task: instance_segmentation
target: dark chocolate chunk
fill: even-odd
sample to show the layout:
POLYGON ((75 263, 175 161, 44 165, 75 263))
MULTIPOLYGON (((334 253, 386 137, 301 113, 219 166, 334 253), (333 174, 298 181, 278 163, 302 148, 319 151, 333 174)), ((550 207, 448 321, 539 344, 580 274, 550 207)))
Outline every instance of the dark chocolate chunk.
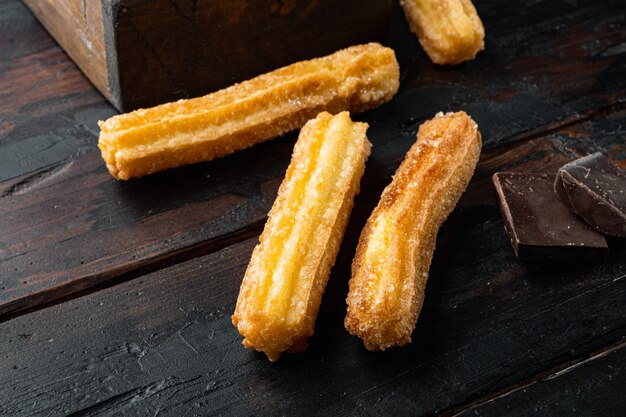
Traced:
POLYGON ((556 174, 526 173, 497 173, 492 178, 499 196, 506 229, 518 258, 527 260, 542 259, 585 259, 605 255, 608 249, 604 236, 596 232, 564 205, 553 191, 556 174))
POLYGON ((576 160, 565 165, 559 169, 554 186, 554 190, 565 205, 571 210, 583 218, 595 229, 607 235, 622 237, 626 237, 626 174, 609 162, 609 160, 600 153, 593 154, 576 160))

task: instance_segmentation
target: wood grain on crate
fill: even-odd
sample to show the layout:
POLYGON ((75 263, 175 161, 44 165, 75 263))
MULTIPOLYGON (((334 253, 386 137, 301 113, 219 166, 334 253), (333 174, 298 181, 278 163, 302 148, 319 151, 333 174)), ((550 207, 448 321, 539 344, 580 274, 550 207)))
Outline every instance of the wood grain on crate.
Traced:
POLYGON ((126 111, 208 93, 299 60, 325 55, 352 44, 381 40, 387 31, 391 0, 327 0, 323 1, 241 0, 222 1, 212 0, 155 0, 147 1, 125 0, 68 0, 58 1, 24 0, 27 5, 105 97, 119 110, 126 111))
POLYGON ((101 0, 68 0, 58 1, 22 0, 40 20, 47 30, 56 40, 96 87, 105 95, 111 94, 109 82, 109 76, 104 44, 104 32, 101 0))

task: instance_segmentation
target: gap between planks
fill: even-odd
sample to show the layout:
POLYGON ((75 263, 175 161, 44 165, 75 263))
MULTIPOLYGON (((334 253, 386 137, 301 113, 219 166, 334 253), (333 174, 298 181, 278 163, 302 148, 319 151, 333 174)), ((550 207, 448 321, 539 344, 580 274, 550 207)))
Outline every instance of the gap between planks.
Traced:
POLYGON ((125 264, 106 271, 80 277, 65 284, 59 285, 48 290, 27 295, 0 306, 0 324, 25 314, 44 309, 104 289, 183 262, 219 251, 227 247, 259 235, 260 235, 266 219, 261 219, 235 231, 177 250, 134 263, 125 264))
MULTIPOLYGON (((264 218, 234 231, 184 248, 134 263, 125 264, 103 272, 83 276, 64 284, 52 288, 44 292, 33 293, 16 299, 0 307, 0 324, 17 317, 87 295, 92 293, 189 260, 216 252, 225 248, 261 234, 266 218, 264 218)), ((500 145, 484 148, 483 151, 498 149, 510 149, 532 140, 548 136, 566 128, 587 122, 601 116, 606 116, 626 109, 626 102, 620 101, 612 104, 587 111, 514 136, 500 145)), ((48 181, 47 175, 56 176, 60 167, 64 169, 67 162, 41 169, 27 176, 28 190, 48 181), (35 181, 29 182, 32 176, 36 177, 35 181)), ((11 185, 0 197, 27 191, 19 187, 15 190, 16 185, 21 186, 24 179, 17 184, 13 184, 13 180, 8 180, 11 185)), ((0 191, 3 188, 0 182, 0 191)))
POLYGON ((440 417, 457 417, 480 407, 508 396, 533 385, 539 383, 557 378, 579 367, 604 357, 618 350, 626 348, 626 336, 622 336, 621 338, 601 348, 571 360, 562 363, 547 369, 521 381, 507 386, 501 389, 476 399, 467 401, 451 407, 443 411, 433 414, 440 417))
POLYGON ((532 140, 541 138, 558 132, 564 129, 585 123, 596 118, 604 116, 608 116, 626 109, 626 101, 619 101, 615 103, 597 108, 588 110, 582 113, 575 114, 557 122, 550 123, 540 127, 524 132, 515 135, 509 138, 504 138, 502 143, 483 147, 483 152, 487 150, 492 151, 499 148, 512 148, 532 140))

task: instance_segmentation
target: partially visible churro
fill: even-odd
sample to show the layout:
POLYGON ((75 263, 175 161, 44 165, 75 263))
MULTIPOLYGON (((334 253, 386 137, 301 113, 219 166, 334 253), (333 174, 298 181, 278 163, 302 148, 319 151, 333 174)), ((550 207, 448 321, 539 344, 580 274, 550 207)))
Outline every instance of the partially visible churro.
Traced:
POLYGON ((324 112, 303 127, 294 149, 292 159, 258 244, 254 251, 243 281, 232 321, 244 338, 243 345, 266 353, 271 362, 277 360, 283 351, 299 351, 306 348, 306 339, 313 334, 315 321, 324 289, 347 223, 371 147, 366 135, 367 124, 352 122, 347 111, 334 116, 324 112))
POLYGON ((345 321, 346 329, 351 333, 362 338, 367 349, 372 350, 402 345, 409 341, 423 302, 426 282, 439 227, 453 209, 470 180, 480 155, 481 143, 477 125, 463 112, 438 115, 420 127, 415 143, 396 172, 390 185, 384 190, 379 203, 368 220, 360 238, 352 268, 349 294, 347 299, 348 311, 345 321))
POLYGON ((345 110, 360 112, 370 109, 390 100, 397 91, 399 84, 399 68, 393 50, 375 43, 351 47, 322 58, 299 62, 199 98, 174 102, 115 116, 99 124, 101 129, 99 145, 108 169, 113 176, 119 179, 128 179, 183 165, 206 161, 226 155, 301 127, 305 122, 324 110, 335 113, 345 110))
POLYGON ((421 44, 432 61, 437 64, 457 64, 464 61, 473 59, 480 50, 484 49, 484 28, 475 8, 470 0, 400 0, 411 29, 418 37, 421 44))

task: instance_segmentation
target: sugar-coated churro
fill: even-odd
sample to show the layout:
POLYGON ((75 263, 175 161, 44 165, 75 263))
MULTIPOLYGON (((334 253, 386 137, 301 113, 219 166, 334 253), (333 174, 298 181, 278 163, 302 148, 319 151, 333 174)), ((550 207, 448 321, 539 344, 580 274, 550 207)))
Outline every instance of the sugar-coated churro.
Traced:
POLYGON ((417 135, 417 140, 396 172, 390 185, 384 190, 379 203, 368 220, 360 238, 353 264, 349 295, 347 299, 348 309, 345 324, 347 331, 362 338, 368 350, 383 349, 408 343, 424 299, 424 292, 439 227, 453 209, 470 180, 480 155, 481 143, 477 125, 463 112, 436 115, 433 119, 422 124, 417 135))
POLYGON ((291 162, 270 213, 259 243, 254 250, 241 287, 233 319, 233 323, 244 337, 243 345, 266 353, 271 362, 277 360, 283 351, 300 351, 306 347, 306 339, 313 334, 315 321, 324 289, 347 223, 371 147, 366 135, 367 124, 352 122, 347 111, 334 116, 323 112, 303 127, 294 149, 291 162))
POLYGON ((104 122, 99 122, 100 130, 99 146, 108 169, 113 176, 119 179, 128 179, 183 165, 214 159, 248 147, 298 128, 324 110, 335 113, 345 110, 360 112, 373 108, 391 99, 399 87, 399 68, 393 50, 374 43, 350 47, 325 57, 299 62, 199 98, 177 101, 112 117, 104 122))
POLYGON ((475 8, 470 0, 401 0, 401 4, 404 10, 412 32, 416 34, 421 44, 432 61, 437 64, 457 64, 464 61, 473 59, 478 52, 484 48, 484 28, 475 8))

